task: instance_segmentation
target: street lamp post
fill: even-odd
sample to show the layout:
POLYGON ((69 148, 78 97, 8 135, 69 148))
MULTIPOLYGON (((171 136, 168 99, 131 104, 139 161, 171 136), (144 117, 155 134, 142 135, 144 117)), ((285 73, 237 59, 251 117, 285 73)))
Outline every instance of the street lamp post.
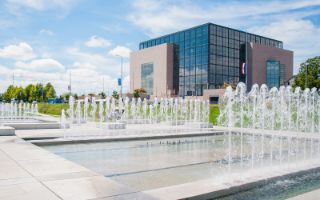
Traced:
POLYGON ((305 77, 306 75, 305 80, 305 90, 308 86, 308 64, 306 67, 306 72, 305 77))
POLYGON ((120 96, 122 99, 122 95, 123 83, 123 57, 120 55, 115 55, 119 57, 120 57, 121 61, 121 76, 120 74, 121 78, 120 76, 121 81, 120 84, 121 82, 120 89, 120 96))
POLYGON ((123 57, 121 57, 121 97, 122 99, 122 95, 123 93, 122 94, 123 90, 122 92, 123 86, 123 57))

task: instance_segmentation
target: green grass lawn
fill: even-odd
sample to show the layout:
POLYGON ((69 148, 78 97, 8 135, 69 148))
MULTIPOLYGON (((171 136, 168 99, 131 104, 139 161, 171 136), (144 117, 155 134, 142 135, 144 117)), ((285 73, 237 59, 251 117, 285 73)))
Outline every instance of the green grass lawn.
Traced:
POLYGON ((210 113, 209 118, 210 122, 214 124, 215 125, 217 125, 217 117, 218 117, 220 113, 219 106, 218 104, 213 104, 211 105, 210 106, 210 113))
POLYGON ((49 115, 56 116, 60 116, 61 114, 61 110, 63 109, 67 110, 69 107, 69 105, 67 104, 49 104, 39 103, 38 105, 38 109, 39 113, 47 114, 49 115))
MULTIPOLYGON (((69 105, 67 104, 47 104, 40 103, 38 106, 39 113, 47 114, 49 115, 56 116, 60 116, 62 108, 63 109, 65 109, 65 112, 69 107, 69 105)), ((212 122, 215 126, 217 123, 217 118, 219 115, 219 106, 216 104, 212 105, 210 105, 210 117, 209 115, 210 122, 212 122)))

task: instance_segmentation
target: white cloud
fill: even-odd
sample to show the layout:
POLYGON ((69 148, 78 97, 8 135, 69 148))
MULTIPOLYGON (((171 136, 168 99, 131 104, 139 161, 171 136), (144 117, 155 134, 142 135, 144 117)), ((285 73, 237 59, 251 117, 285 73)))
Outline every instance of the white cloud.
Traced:
MULTIPOLYGON (((105 55, 96 53, 84 52, 77 48, 70 48, 66 50, 67 55, 69 55, 71 59, 76 61, 70 67, 66 73, 72 73, 73 90, 79 93, 97 92, 101 92, 103 87, 102 84, 102 79, 104 76, 105 88, 105 93, 109 91, 110 95, 112 91, 118 89, 117 84, 117 78, 120 77, 120 73, 121 63, 119 58, 109 54, 105 55)), ((129 64, 127 59, 123 60, 124 77, 128 76, 129 72, 129 64)), ((129 84, 122 89, 125 91, 129 91, 129 84)))
POLYGON ((16 67, 20 69, 29 70, 30 74, 32 72, 38 71, 36 72, 61 72, 65 70, 65 67, 59 62, 53 59, 49 58, 44 58, 46 59, 38 59, 27 63, 19 61, 15 64, 16 67))
POLYGON ((16 45, 10 45, 6 46, 3 48, 1 49, 0 47, 0 58, 7 58, 17 60, 22 60, 24 61, 32 59, 36 57, 35 53, 33 52, 33 48, 28 44, 24 42, 22 42, 16 45))
MULTIPOLYGON (((58 94, 68 92, 69 76, 71 72, 72 92, 79 94, 87 94, 92 92, 97 93, 101 92, 103 89, 103 78, 104 80, 104 84, 105 92, 111 94, 113 90, 118 90, 117 83, 117 79, 102 72, 89 65, 85 65, 78 63, 76 63, 67 70, 61 71, 54 71, 50 72, 46 71, 40 71, 22 67, 22 68, 17 67, 13 68, 0 65, 0 93, 5 91, 10 84, 12 84, 12 76, 14 72, 15 78, 15 85, 20 86, 25 86, 31 83, 44 83, 51 82, 54 86, 58 94)), ((128 88, 124 88, 124 91, 128 91, 128 88)))
POLYGON ((257 24, 262 21, 261 18, 257 19, 257 16, 264 16, 262 17, 267 18, 280 12, 283 16, 287 11, 291 11, 310 6, 320 5, 320 0, 310 0, 302 1, 298 0, 290 1, 254 1, 245 3, 241 2, 233 1, 229 3, 224 2, 220 3, 211 2, 210 4, 203 4, 206 6, 200 6, 201 4, 192 3, 189 1, 179 1, 175 4, 170 1, 142 0, 137 0, 132 2, 133 10, 128 16, 129 21, 145 30, 150 37, 154 37, 174 31, 209 22, 215 22, 224 25, 231 25, 234 27, 243 28, 247 28, 247 25, 253 23, 257 24))
POLYGON ((120 56, 125 58, 129 58, 131 50, 129 48, 122 46, 116 46, 116 47, 110 50, 109 53, 110 55, 115 56, 120 56))
POLYGON ((35 10, 42 11, 55 8, 68 8, 73 2, 73 0, 6 0, 9 4, 17 7, 34 9, 35 10))
POLYGON ((88 47, 108 47, 112 45, 110 44, 112 44, 110 40, 107 40, 101 37, 95 36, 96 35, 92 36, 91 36, 88 41, 85 42, 85 45, 88 47))
POLYGON ((27 69, 14 67, 1 66, 0 64, 0 92, 4 92, 11 83, 12 85, 12 76, 14 73, 15 81, 15 85, 20 86, 25 86, 31 83, 33 84, 38 83, 44 83, 49 82, 53 83, 59 93, 60 92, 62 91, 60 85, 64 82, 64 74, 61 72, 43 72, 27 69))
POLYGON ((74 68, 78 68, 85 69, 95 70, 96 68, 96 66, 90 63, 83 63, 75 62, 73 65, 74 68))
MULTIPOLYGON (((84 52, 77 48, 70 48, 65 51, 71 57, 69 58, 77 62, 73 66, 80 67, 93 68, 93 65, 97 71, 101 74, 107 74, 112 77, 119 77, 121 65, 120 58, 110 54, 110 53, 106 55, 102 54, 86 52, 84 52)), ((129 64, 128 59, 124 59, 123 61, 123 65, 124 73, 129 73, 129 64)))
POLYGON ((46 29, 41 29, 39 33, 43 35, 47 35, 51 36, 55 34, 50 30, 46 29))
POLYGON ((95 66, 97 70, 100 70, 110 75, 111 76, 116 76, 116 70, 113 70, 116 68, 121 64, 115 59, 110 56, 109 57, 101 54, 81 51, 79 48, 68 48, 66 51, 67 55, 71 60, 75 61, 80 65, 89 64, 95 66))
POLYGON ((106 93, 109 91, 109 95, 112 91, 117 89, 116 83, 117 85, 117 79, 105 74, 100 74, 102 73, 94 69, 80 67, 78 68, 74 68, 70 69, 65 73, 67 74, 71 74, 72 90, 75 92, 80 94, 85 93, 87 94, 93 92, 97 93, 101 92, 104 88, 106 93), (103 86, 103 81, 104 83, 104 87, 103 86))
MULTIPOLYGON (((12 75, 14 72, 15 78, 15 85, 21 86, 25 86, 31 83, 35 83, 42 82, 42 83, 51 82, 54 86, 58 94, 61 94, 68 91, 67 87, 69 83, 69 76, 71 72, 72 84, 72 91, 78 94, 88 93, 91 92, 98 93, 103 90, 102 80, 104 79, 104 84, 105 92, 111 94, 113 90, 118 90, 117 82, 117 78, 120 77, 120 69, 121 63, 119 58, 109 54, 85 52, 78 48, 68 48, 63 52, 64 64, 71 60, 71 64, 62 65, 60 61, 53 59, 50 54, 46 54, 46 57, 24 61, 20 60, 15 62, 12 66, 0 66, 0 92, 4 92, 8 85, 12 83, 12 75)), ((124 85, 123 92, 129 91, 128 79, 129 69, 129 64, 127 59, 124 59, 123 65, 124 69, 124 85)))

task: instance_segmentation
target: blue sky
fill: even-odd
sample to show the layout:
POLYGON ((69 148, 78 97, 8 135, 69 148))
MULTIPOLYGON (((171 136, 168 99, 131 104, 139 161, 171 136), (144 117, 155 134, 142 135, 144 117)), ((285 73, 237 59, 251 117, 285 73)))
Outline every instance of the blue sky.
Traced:
POLYGON ((15 74, 15 84, 24 86, 29 83, 50 81, 54 84, 59 94, 66 92, 70 71, 72 75, 73 91, 79 93, 97 92, 102 90, 102 80, 104 79, 106 92, 117 89, 116 79, 120 74, 120 55, 124 58, 125 88, 128 88, 129 78, 129 52, 137 50, 139 42, 157 36, 204 23, 210 22, 282 40, 285 48, 295 51, 294 64, 294 71, 297 72, 299 64, 307 58, 320 55, 320 0, 300 1, 296 0, 288 1, 226 1, 200 0, 196 1, 184 0, 171 1, 149 0, 120 0, 116 1, 106 0, 0 0, 0 92, 4 91, 7 86, 12 83, 12 75, 15 74))

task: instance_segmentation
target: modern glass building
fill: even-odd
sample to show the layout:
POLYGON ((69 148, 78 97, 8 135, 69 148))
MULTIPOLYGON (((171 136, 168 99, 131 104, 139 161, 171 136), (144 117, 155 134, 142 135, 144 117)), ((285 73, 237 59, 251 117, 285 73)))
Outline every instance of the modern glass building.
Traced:
MULTIPOLYGON (((251 43, 259 44, 278 49, 283 49, 283 43, 280 41, 257 35, 238 30, 217 25, 210 23, 202 25, 142 42, 139 45, 139 49, 142 50, 157 46, 166 43, 173 44, 173 87, 177 95, 182 96, 191 96, 193 95, 202 96, 205 89, 214 89, 221 88, 226 83, 231 84, 235 84, 241 81, 246 82, 248 73, 248 50, 247 49, 251 43), (244 73, 243 66, 247 66, 244 73)), ((280 62, 278 62, 279 67, 277 72, 274 71, 276 64, 271 61, 264 64, 268 75, 267 80, 270 85, 280 85, 275 81, 274 76, 280 77, 280 62)), ((281 67, 285 68, 284 63, 281 67)), ((271 56, 269 59, 273 59, 271 56)))

